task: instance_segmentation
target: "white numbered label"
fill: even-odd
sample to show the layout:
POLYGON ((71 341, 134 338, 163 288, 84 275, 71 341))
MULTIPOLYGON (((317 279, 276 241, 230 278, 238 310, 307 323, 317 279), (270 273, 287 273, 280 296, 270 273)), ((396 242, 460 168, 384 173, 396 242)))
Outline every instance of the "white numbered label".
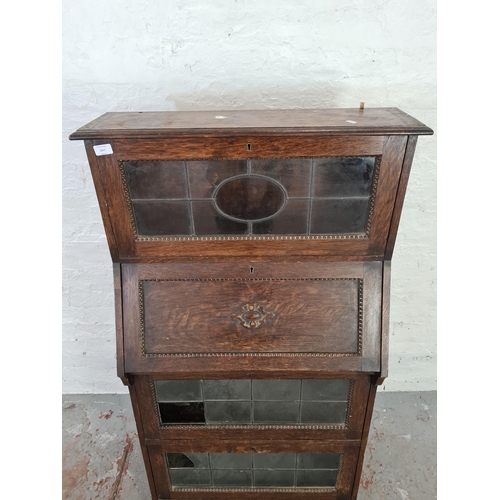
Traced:
POLYGON ((99 156, 113 154, 113 152, 112 148, 110 144, 102 144, 104 145, 99 145, 93 146, 96 156, 99 156))

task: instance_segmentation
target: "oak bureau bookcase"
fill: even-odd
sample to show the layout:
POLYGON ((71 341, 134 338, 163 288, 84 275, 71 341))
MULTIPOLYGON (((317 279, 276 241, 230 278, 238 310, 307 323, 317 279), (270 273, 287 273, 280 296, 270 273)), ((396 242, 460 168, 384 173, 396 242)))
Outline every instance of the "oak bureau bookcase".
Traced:
POLYGON ((387 377, 390 279, 390 264, 417 137, 434 133, 428 127, 396 108, 356 109, 107 113, 73 133, 69 138, 84 140, 114 267, 118 374, 129 389, 148 478, 153 499, 356 499, 377 385, 387 377))

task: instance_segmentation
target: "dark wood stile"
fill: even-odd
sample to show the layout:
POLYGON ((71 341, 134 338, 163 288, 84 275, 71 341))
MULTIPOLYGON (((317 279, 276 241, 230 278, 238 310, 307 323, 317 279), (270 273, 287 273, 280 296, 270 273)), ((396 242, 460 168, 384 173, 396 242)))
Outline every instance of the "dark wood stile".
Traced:
POLYGON ((135 385, 132 382, 128 387, 135 420, 145 467, 149 485, 153 499, 158 498, 156 490, 155 482, 151 460, 146 443, 143 427, 143 421, 141 413, 141 401, 138 397, 135 385))
MULTIPOLYGON (((152 499, 240 500, 353 500, 357 498, 377 387, 387 378, 389 355, 389 312, 391 260, 418 135, 432 135, 432 130, 397 108, 352 109, 107 113, 71 134, 70 140, 84 140, 113 264, 116 323, 117 374, 129 390, 152 499), (228 453, 327 453, 340 463, 326 481, 312 487, 214 487, 214 482, 172 484, 165 454, 228 453), (256 416, 238 422, 265 422, 204 424, 228 419, 174 420, 162 416, 166 407, 218 403, 222 398, 202 399, 202 388, 226 385, 206 381, 227 381, 247 387, 246 406, 269 400, 254 395, 254 388, 271 379, 300 388, 294 400, 295 417, 275 424, 256 416), (252 177, 268 183, 256 206, 264 211, 273 184, 275 207, 282 195, 282 210, 271 215, 277 226, 252 226, 270 219, 246 217, 246 233, 238 228, 242 219, 219 210, 215 193, 223 181, 252 177), (314 379, 330 380, 330 387, 340 387, 338 399, 325 399, 340 409, 333 420, 306 420, 302 388, 322 385, 314 379), (154 229, 140 233, 137 215, 141 203, 152 204, 147 213, 153 222, 164 216, 158 203, 170 206, 166 219, 179 212, 179 220, 190 220, 178 232, 154 229), (166 385, 198 384, 199 399, 157 399, 166 385), (194 213, 203 206, 214 212, 204 232, 197 232, 194 213), (292 195, 271 176, 280 177, 292 174, 301 194, 292 195), (208 189, 213 198, 191 196, 191 171, 196 179, 194 190, 208 189), (149 174, 140 191, 133 191, 131 176, 149 174), (286 232, 278 221, 285 209, 289 212, 286 232), (345 229, 341 210, 348 210, 348 221, 355 229, 345 229), (165 195, 164 185, 175 186, 174 194, 165 195), (331 191, 323 195, 325 178, 331 191), (346 183, 337 192, 335 182, 346 183)), ((230 202, 250 195, 234 191, 230 202)), ((323 404, 318 392, 308 403, 323 404)), ((293 483, 299 485, 298 459, 293 483)))
MULTIPOLYGON (((377 265, 377 272, 364 272, 363 289, 367 291, 363 295, 363 316, 362 320, 363 324, 362 355, 362 371, 367 372, 377 372, 380 368, 380 347, 378 339, 381 328, 380 308, 381 288, 381 270, 378 266, 379 263, 372 262, 371 265, 377 265)), ((363 265, 368 268, 368 262, 363 265)))
POLYGON ((113 263, 114 287, 115 309, 116 346, 117 372, 118 377, 119 377, 124 385, 129 385, 129 381, 125 373, 124 347, 123 328, 123 309, 122 298, 121 265, 118 263, 113 263))
POLYGON ((381 342, 381 350, 380 373, 377 381, 377 385, 381 385, 388 376, 389 350, 390 322, 390 294, 391 272, 391 261, 384 261, 383 269, 382 298, 381 342))
POLYGON ((356 500, 358 495, 361 476, 363 468, 363 458, 367 446, 372 417, 376 394, 377 389, 377 385, 373 384, 370 389, 368 400, 366 404, 366 412, 359 454, 360 458, 358 461, 356 468, 351 499, 356 500))

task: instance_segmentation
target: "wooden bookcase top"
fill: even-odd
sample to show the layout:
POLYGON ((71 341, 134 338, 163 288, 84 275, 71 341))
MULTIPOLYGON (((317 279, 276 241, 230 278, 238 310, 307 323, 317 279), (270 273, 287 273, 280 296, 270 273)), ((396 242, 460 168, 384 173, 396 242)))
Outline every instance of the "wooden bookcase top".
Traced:
POLYGON ((213 135, 278 134, 296 134, 321 133, 331 135, 433 135, 433 130, 396 107, 381 108, 307 109, 237 110, 209 111, 108 112, 82 127, 69 136, 70 140, 109 138, 158 138, 182 135, 213 135))

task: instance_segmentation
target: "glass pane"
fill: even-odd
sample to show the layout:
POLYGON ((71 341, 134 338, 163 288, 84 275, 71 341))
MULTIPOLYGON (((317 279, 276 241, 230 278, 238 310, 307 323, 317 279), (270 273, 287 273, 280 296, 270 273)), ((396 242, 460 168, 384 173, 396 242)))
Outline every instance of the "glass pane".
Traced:
POLYGON ((190 486, 209 487, 211 484, 211 471, 207 470, 178 469, 177 469, 172 469, 174 470, 170 470, 170 479, 172 486, 182 487, 183 486, 190 486))
POLYGON ((254 423, 297 423, 299 420, 299 402, 266 401, 257 401, 253 403, 254 413, 254 423))
POLYGON ((327 470, 297 470, 297 487, 334 487, 336 483, 337 471, 327 470))
POLYGON ((339 461, 339 455, 334 453, 324 454, 319 454, 312 453, 308 454, 298 454, 298 469, 337 469, 339 461))
POLYGON ((192 468, 207 469, 209 468, 208 453, 168 453, 167 456, 168 463, 170 468, 183 468, 188 467, 192 468))
POLYGON ((310 401, 347 401, 349 396, 350 384, 350 380, 334 380, 312 379, 307 379, 302 381, 302 399, 310 401))
POLYGON ((369 198, 333 198, 331 199, 313 199, 311 211, 311 226, 310 230, 311 234, 347 234, 364 233, 367 219, 369 204, 369 198))
POLYGON ((301 423, 322 423, 326 424, 330 423, 337 424, 341 424, 345 421, 347 406, 347 402, 303 402, 301 406, 301 417, 300 419, 301 423))
POLYGON ((234 221, 223 216, 217 211, 212 201, 192 201, 192 209, 194 233, 199 236, 212 235, 241 235, 249 233, 249 226, 247 222, 234 221))
POLYGON ((238 160, 171 161, 128 161, 120 163, 123 172, 124 186, 128 193, 133 226, 137 236, 167 238, 172 237, 240 236, 305 235, 362 235, 366 232, 378 157, 362 157, 350 157, 238 160))
POLYGON ((291 380, 162 380, 154 382, 156 397, 161 425, 211 424, 244 425, 274 424, 301 425, 318 424, 343 426, 346 422, 350 386, 351 380, 321 379, 291 380))
POLYGON ((296 466, 296 454, 265 453, 261 454, 254 454, 253 462, 255 469, 294 469, 296 466))
POLYGON ((251 175, 241 177, 231 178, 224 182, 217 190, 214 196, 215 205, 223 216, 241 221, 249 221, 265 219, 274 216, 283 208, 286 201, 285 196, 285 192, 281 186, 276 182, 268 178, 251 175))
POLYGON ((251 400, 251 384, 250 380, 203 380, 203 385, 205 400, 251 400))
POLYGON ((375 164, 375 159, 372 157, 341 157, 337 158, 325 158, 315 160, 314 181, 314 197, 339 197, 362 196, 366 197, 370 196, 375 164))
POLYGON ((213 481, 213 485, 219 487, 252 487, 252 474, 251 470, 212 470, 213 481))
POLYGON ((158 401, 166 402, 195 401, 202 401, 202 383, 198 380, 163 380, 161 381, 155 381, 156 395, 158 401))
POLYGON ((295 480, 295 470, 257 470, 254 472, 255 482, 255 487, 293 487, 295 480))
POLYGON ((252 383, 252 392, 254 400, 286 400, 295 401, 300 400, 301 382, 300 380, 254 380, 252 383))
POLYGON ((158 201, 136 201, 132 202, 132 206, 135 216, 135 221, 138 233, 145 236, 187 235, 191 234, 191 226, 189 210, 189 203, 186 201, 158 201))
POLYGON ((217 469, 252 469, 252 455, 245 453, 210 453, 210 461, 212 468, 217 469))
POLYGON ((305 198, 309 196, 311 175, 312 159, 265 159, 261 160, 251 160, 251 173, 269 177, 277 181, 282 184, 291 198, 305 198))
POLYGON ((292 235, 307 234, 308 215, 309 205, 309 200, 297 200, 289 199, 286 205, 280 213, 274 217, 260 222, 254 222, 252 233, 257 235, 261 234, 292 235))
POLYGON ((164 424, 190 424, 205 423, 205 416, 204 403, 200 402, 196 403, 165 403, 159 402, 159 407, 161 422, 164 424))
POLYGON ((248 401, 239 402, 241 401, 211 401, 205 403, 207 423, 251 423, 251 403, 248 401))
POLYGON ((167 199, 186 198, 187 194, 186 175, 184 166, 184 162, 135 161, 137 162, 125 162, 124 166, 128 181, 130 193, 130 197, 134 200, 139 199, 167 199))
POLYGON ((212 198, 214 190, 220 183, 229 178, 240 175, 246 174, 248 169, 247 160, 212 160, 210 161, 187 161, 186 163, 188 172, 190 192, 193 199, 208 199, 212 198))
POLYGON ((299 487, 335 487, 340 457, 338 453, 187 453, 167 453, 166 457, 172 486, 181 488, 197 485, 201 488, 220 487, 234 488, 299 487))

